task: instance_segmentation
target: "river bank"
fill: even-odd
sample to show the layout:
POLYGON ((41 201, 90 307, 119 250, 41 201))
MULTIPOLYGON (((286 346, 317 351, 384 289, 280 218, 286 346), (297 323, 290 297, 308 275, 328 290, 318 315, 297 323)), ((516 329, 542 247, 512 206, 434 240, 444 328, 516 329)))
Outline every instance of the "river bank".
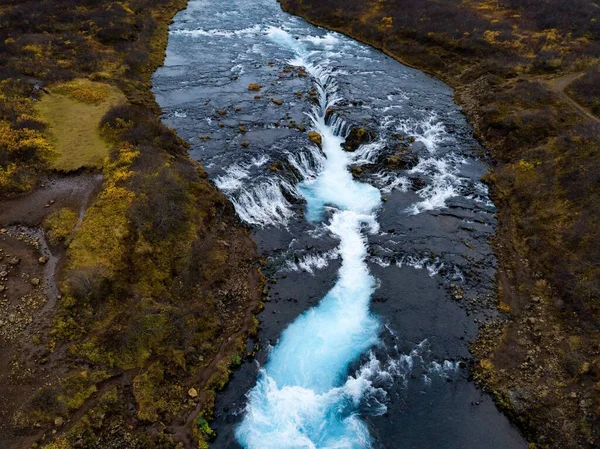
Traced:
POLYGON ((71 2, 67 0, 4 2, 0 8, 0 271, 0 445, 4 448, 118 448, 197 447, 203 415, 210 413, 216 390, 222 387, 243 351, 246 338, 256 332, 255 312, 260 309, 263 285, 255 245, 225 196, 216 190, 200 164, 187 157, 187 144, 161 123, 159 108, 150 89, 150 76, 163 62, 171 18, 186 5, 186 1, 71 2))
POLYGON ((489 8, 474 2, 456 6, 441 4, 436 9, 427 3, 412 5, 410 15, 402 14, 403 8, 393 2, 374 5, 344 4, 343 9, 310 1, 282 0, 284 9, 321 26, 341 32, 378 48, 402 62, 426 71, 456 87, 455 101, 463 108, 479 139, 492 154, 494 170, 486 179, 498 210, 498 230, 494 239, 494 249, 499 261, 497 280, 497 305, 506 315, 506 319, 482 327, 479 338, 472 348, 478 362, 473 370, 474 377, 492 392, 497 402, 540 448, 592 448, 599 439, 597 421, 599 416, 598 377, 598 318, 594 304, 598 289, 589 273, 597 269, 596 247, 582 243, 598 239, 598 229, 591 218, 598 212, 589 199, 598 193, 594 175, 584 176, 581 168, 588 166, 597 174, 597 152, 582 149, 598 147, 597 121, 570 104, 564 97, 564 90, 557 91, 555 80, 566 74, 581 71, 587 54, 593 54, 595 39, 581 45, 561 36, 568 31, 558 25, 554 48, 572 46, 570 59, 551 65, 543 51, 527 61, 521 56, 529 44, 521 38, 537 32, 534 14, 540 10, 512 11, 497 4, 489 8), (512 23, 518 23, 518 30, 508 37, 504 31, 512 23), (457 38, 448 35, 450 26, 457 27, 457 38), (463 22, 452 19, 461 16, 469 19, 463 22), (415 17, 422 19, 420 23, 409 22, 415 17))

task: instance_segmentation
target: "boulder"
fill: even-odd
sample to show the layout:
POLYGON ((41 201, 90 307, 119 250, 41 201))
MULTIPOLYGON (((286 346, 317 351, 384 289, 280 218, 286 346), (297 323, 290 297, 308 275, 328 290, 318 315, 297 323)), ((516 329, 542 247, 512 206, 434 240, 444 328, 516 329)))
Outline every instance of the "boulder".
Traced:
POLYGON ((418 156, 412 153, 409 148, 399 145, 396 149, 393 155, 390 156, 385 159, 385 164, 387 168, 394 169, 409 169, 414 167, 418 162, 418 156))
POLYGON ((375 133, 364 128, 358 127, 352 128, 345 141, 343 147, 347 151, 353 152, 361 145, 374 139, 375 137, 375 133))
POLYGON ((321 149, 322 143, 322 137, 319 133, 314 131, 310 131, 308 134, 309 139, 314 143, 317 144, 321 149))

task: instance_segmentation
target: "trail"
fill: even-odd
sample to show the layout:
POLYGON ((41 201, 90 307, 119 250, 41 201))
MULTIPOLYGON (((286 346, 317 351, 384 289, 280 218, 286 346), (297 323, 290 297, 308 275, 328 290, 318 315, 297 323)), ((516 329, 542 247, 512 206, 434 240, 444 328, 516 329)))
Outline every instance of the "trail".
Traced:
POLYGON ((600 124, 600 118, 591 113, 588 109, 583 106, 567 94, 565 90, 571 83, 583 76, 583 72, 576 72, 557 78, 547 80, 546 83, 554 93, 558 95, 563 100, 573 107, 580 115, 593 121, 596 123, 600 124))

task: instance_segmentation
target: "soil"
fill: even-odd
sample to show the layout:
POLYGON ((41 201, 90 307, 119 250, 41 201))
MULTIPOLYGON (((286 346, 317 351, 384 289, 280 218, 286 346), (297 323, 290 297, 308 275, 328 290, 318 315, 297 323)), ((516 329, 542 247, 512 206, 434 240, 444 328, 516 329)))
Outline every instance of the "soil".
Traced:
MULTIPOLYGON (((77 210, 82 218, 92 197, 101 185, 102 178, 100 174, 81 173, 74 175, 57 175, 47 179, 37 190, 23 197, 0 202, 0 385, 4 385, 0 393, 0 436, 10 428, 11 418, 24 397, 30 397, 42 385, 59 376, 62 371, 59 361, 63 357, 60 352, 53 354, 44 344, 43 339, 50 327, 55 305, 59 297, 58 276, 65 252, 63 246, 50 247, 46 241, 41 225, 45 217, 64 206, 77 210)), ((27 439, 21 443, 26 447, 32 442, 27 439)), ((9 441, 3 436, 2 441, 9 441)))

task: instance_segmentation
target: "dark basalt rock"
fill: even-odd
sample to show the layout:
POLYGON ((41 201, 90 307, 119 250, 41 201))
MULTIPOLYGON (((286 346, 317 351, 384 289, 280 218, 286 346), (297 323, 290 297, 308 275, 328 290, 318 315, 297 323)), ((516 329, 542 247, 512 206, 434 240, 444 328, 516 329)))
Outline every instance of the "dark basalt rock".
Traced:
POLYGON ((410 149, 402 145, 398 145, 395 150, 394 154, 386 158, 384 162, 385 166, 390 169, 410 169, 418 164, 418 156, 410 151, 410 149))
POLYGON ((411 177, 410 180, 412 185, 412 189, 416 191, 420 190, 425 187, 427 183, 424 179, 417 177, 411 177))
POLYGON ((343 146, 344 150, 352 152, 356 150, 359 146, 370 141, 374 140, 376 136, 374 132, 360 127, 353 127, 347 137, 343 146))

